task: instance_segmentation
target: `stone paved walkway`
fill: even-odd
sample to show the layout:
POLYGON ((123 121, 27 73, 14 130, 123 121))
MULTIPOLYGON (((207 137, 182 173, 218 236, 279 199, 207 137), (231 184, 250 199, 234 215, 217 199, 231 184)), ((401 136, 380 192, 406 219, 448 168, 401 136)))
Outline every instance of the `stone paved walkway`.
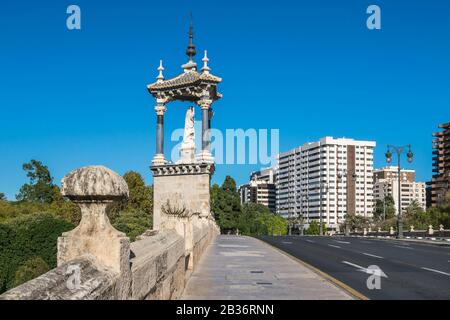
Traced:
POLYGON ((208 247, 188 282, 183 295, 182 299, 202 300, 209 299, 234 299, 238 300, 267 299, 353 299, 350 295, 301 264, 266 244, 254 238, 242 236, 231 236, 221 235, 208 247))

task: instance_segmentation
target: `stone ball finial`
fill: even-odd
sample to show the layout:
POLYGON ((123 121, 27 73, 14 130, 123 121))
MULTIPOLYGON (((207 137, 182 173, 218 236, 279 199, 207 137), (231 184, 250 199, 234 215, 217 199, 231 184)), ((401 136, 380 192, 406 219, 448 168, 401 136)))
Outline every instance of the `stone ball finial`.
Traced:
POLYGON ((126 181, 119 175, 113 171, 103 166, 87 166, 75 170, 66 175, 61 182, 62 185, 61 190, 62 195, 73 201, 108 201, 121 200, 129 197, 129 191, 126 181))

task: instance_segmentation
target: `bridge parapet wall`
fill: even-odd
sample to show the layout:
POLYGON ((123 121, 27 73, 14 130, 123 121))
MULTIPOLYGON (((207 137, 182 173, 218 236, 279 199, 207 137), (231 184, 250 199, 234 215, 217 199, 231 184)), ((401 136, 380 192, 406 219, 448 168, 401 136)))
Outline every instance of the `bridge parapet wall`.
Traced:
POLYGON ((120 299, 178 299, 181 295, 187 280, 207 246, 220 231, 212 217, 195 215, 183 220, 181 224, 192 230, 187 240, 183 233, 173 228, 161 228, 157 230, 149 230, 140 236, 132 244, 125 234, 115 229, 110 223, 108 213, 114 203, 128 197, 128 187, 122 177, 109 169, 101 166, 90 166, 73 171, 62 179, 62 194, 82 208, 82 218, 79 225, 74 229, 61 235, 58 240, 57 267, 38 277, 0 295, 0 299, 29 300, 97 300, 120 299))

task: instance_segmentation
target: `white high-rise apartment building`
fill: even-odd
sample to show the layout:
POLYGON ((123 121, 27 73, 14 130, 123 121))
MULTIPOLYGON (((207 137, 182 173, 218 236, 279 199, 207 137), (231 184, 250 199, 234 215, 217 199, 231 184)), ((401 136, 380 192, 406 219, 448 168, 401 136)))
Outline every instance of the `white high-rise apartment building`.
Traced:
MULTIPOLYGON (((393 197, 395 205, 396 214, 398 214, 398 166, 389 166, 374 171, 374 199, 383 201, 388 194, 393 197)), ((403 213, 406 209, 414 200, 418 202, 421 207, 425 210, 426 208, 426 184, 423 182, 415 182, 415 170, 402 169, 400 173, 401 183, 401 203, 402 211, 403 213)))
POLYGON ((276 212, 285 217, 303 215, 304 221, 307 225, 313 220, 320 221, 320 212, 322 216, 322 220, 330 230, 336 230, 343 221, 346 214, 354 214, 368 217, 372 216, 374 200, 373 195, 373 151, 376 144, 374 141, 361 141, 345 138, 335 139, 331 137, 323 137, 320 141, 308 143, 284 153, 279 154, 278 159, 277 181, 276 186, 276 212))

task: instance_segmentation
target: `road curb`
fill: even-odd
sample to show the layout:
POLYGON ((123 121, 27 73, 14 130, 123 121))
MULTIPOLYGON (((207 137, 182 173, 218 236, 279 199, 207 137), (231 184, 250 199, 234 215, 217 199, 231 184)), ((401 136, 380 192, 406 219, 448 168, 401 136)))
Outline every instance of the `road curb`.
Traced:
POLYGON ((349 294, 356 299, 361 300, 370 300, 368 297, 356 290, 330 275, 307 263, 292 255, 258 238, 253 237, 264 244, 269 247, 290 258, 300 264, 309 269, 335 286, 349 294))

